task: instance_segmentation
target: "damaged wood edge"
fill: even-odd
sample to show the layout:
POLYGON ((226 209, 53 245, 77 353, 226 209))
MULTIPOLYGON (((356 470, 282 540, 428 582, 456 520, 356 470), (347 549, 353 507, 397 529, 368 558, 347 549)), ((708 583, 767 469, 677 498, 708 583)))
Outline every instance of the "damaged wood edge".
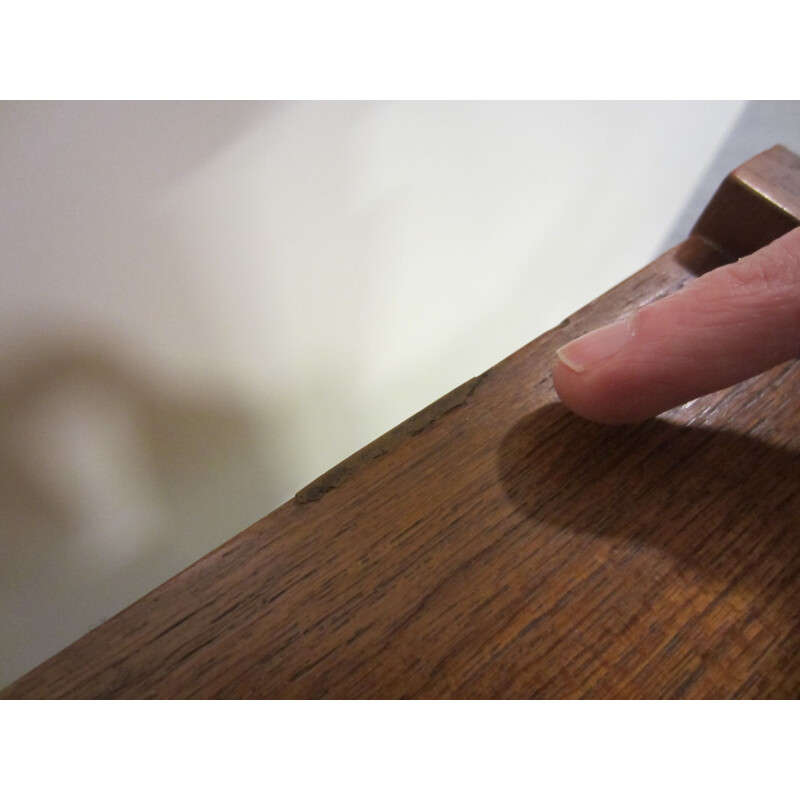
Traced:
POLYGON ((327 492, 340 486, 359 468, 377 458, 390 452, 403 442, 421 433, 446 414, 464 405, 487 375, 489 371, 467 381, 381 436, 329 470, 296 493, 295 500, 299 505, 316 501, 327 492))

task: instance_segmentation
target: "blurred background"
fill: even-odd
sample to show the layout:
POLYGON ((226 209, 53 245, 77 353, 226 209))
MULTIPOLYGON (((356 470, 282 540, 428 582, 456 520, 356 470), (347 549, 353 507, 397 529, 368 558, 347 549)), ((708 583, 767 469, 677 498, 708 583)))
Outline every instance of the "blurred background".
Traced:
POLYGON ((271 102, 5 102, 0 108, 0 686, 8 683, 276 507, 320 473, 457 385, 488 368, 645 264, 683 237, 725 173, 756 152, 799 135, 798 104, 732 102, 601 103, 271 102))

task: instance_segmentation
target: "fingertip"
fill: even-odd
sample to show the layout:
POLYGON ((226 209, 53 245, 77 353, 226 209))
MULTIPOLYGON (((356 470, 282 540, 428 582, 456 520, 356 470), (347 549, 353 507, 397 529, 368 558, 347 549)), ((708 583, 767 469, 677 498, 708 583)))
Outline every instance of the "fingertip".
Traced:
POLYGON ((606 424, 622 424, 639 421, 636 415, 632 415, 624 403, 620 403, 620 397, 598 385, 589 374, 572 369, 567 363, 558 358, 553 368, 552 377, 555 390, 562 402, 574 413, 590 421, 606 424))
POLYGON ((643 306, 632 317, 597 329, 562 346, 552 372, 556 393, 573 412, 592 421, 614 424, 639 422, 708 393, 722 389, 800 355, 800 227, 737 263, 716 269, 672 295, 643 306))
POLYGON ((633 337, 632 319, 624 319, 594 330, 570 342, 558 349, 556 354, 560 362, 573 371, 580 374, 596 367, 616 355, 632 341, 633 337))
POLYGON ((562 402, 577 415, 594 422, 612 425, 635 424, 652 418, 671 407, 662 396, 665 387, 656 381, 649 381, 651 376, 635 358, 621 357, 606 362, 594 369, 578 372, 557 357, 552 370, 552 379, 555 390, 562 402))

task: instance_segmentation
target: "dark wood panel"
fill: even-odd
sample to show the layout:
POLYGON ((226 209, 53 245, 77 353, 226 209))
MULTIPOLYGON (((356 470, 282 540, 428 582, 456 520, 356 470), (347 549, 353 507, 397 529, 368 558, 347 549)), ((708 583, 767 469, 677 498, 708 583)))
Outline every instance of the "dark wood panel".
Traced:
POLYGON ((721 189, 691 238, 563 323, 314 482, 291 501, 9 687, 4 697, 520 698, 629 697, 796 697, 800 691, 800 427, 797 420, 800 372, 795 362, 637 426, 607 427, 579 420, 558 403, 549 377, 554 351, 570 339, 677 288, 730 258, 731 249, 751 247, 760 239, 763 219, 797 220, 798 161, 779 148, 750 161, 730 179, 739 189, 721 189), (734 220, 735 236, 728 233, 723 221, 734 220), (745 213, 757 197, 760 213, 745 213))

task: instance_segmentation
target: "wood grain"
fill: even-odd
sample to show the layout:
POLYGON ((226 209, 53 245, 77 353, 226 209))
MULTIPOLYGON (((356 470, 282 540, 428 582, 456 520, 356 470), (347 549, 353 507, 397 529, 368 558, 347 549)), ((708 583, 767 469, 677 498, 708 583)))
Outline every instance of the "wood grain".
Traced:
POLYGON ((554 350, 568 340, 684 285, 760 241, 763 219, 797 223, 800 164, 788 151, 774 148, 738 170, 716 197, 689 239, 563 323, 325 475, 288 503, 7 688, 4 697, 207 698, 669 698, 797 697, 800 692, 800 368, 793 362, 730 389, 701 399, 639 426, 607 427, 579 420, 558 403, 549 377, 554 350), (724 220, 736 221, 733 235, 724 220))

